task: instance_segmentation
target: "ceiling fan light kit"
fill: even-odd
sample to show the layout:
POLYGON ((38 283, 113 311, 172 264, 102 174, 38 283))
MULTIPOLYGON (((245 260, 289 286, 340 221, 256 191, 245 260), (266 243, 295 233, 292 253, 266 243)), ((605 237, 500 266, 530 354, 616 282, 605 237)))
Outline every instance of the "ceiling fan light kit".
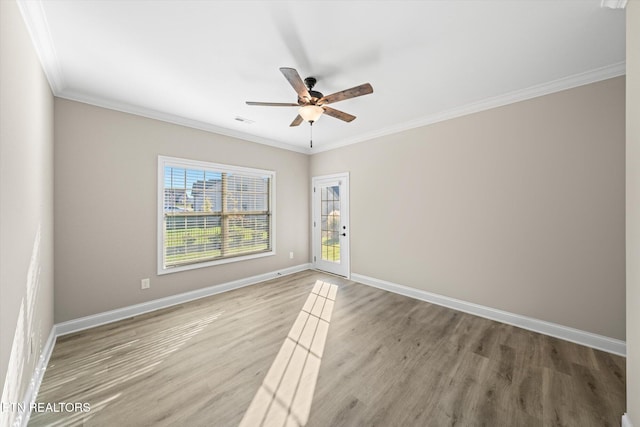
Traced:
POLYGON ((317 121, 324 111, 323 108, 317 105, 305 105, 299 109, 298 113, 305 121, 309 122, 313 122, 317 121))
POLYGON ((317 81, 314 77, 307 77, 303 81, 297 71, 292 68, 282 67, 280 70, 296 92, 298 96, 297 103, 286 103, 260 102, 246 101, 247 105, 258 106, 299 106, 298 114, 291 123, 290 127, 298 126, 304 121, 308 122, 312 125, 323 113, 346 122, 350 122, 354 120, 356 116, 328 107, 325 105, 372 93, 373 89, 371 85, 367 83, 326 96, 319 92, 312 90, 317 81))

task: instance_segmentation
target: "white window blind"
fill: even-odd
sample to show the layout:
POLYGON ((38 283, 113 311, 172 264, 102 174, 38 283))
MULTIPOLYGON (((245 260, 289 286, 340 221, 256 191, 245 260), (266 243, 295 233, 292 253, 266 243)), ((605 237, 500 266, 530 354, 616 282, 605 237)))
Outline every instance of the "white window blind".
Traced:
POLYGON ((273 217, 273 189, 276 172, 159 156, 159 274, 274 254, 273 217))

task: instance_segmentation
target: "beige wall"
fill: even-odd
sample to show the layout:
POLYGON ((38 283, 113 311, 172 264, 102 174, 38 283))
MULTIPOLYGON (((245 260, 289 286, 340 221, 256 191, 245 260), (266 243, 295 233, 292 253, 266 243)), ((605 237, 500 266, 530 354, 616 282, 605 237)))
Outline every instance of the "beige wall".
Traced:
MULTIPOLYGON (((0 379, 3 385, 2 403, 16 403, 22 401, 37 362, 53 326, 53 116, 53 98, 16 3, 2 0, 0 4, 0 379)), ((0 415, 0 425, 10 425, 16 412, 2 411, 0 415)))
POLYGON ((628 3, 626 12, 627 16, 626 57, 626 97, 626 136, 627 140, 626 153, 626 182, 627 268, 626 308, 627 338, 627 407, 628 415, 635 426, 640 426, 640 261, 640 118, 640 1, 634 0, 628 3))
POLYGON ((351 184, 351 260, 352 272, 622 340, 625 340, 624 147, 624 77, 592 84, 314 155, 311 160, 311 176, 349 171, 351 184))
POLYGON ((55 321, 60 322, 180 293, 307 263, 309 259, 308 248, 308 159, 305 155, 76 102, 56 98, 55 105, 55 284, 55 321), (172 156, 276 171, 276 255, 268 257, 158 276, 156 272, 157 155, 172 156), (141 278, 151 278, 151 289, 143 291, 139 288, 141 278), (294 251, 294 260, 289 259, 289 251, 294 251))

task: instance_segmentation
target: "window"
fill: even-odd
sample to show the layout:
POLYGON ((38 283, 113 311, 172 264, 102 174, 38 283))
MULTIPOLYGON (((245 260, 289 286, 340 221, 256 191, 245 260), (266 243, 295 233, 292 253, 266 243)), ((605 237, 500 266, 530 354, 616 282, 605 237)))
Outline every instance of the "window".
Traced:
POLYGON ((273 191, 276 172, 159 156, 158 165, 158 274, 166 273, 271 255, 275 254, 274 245, 273 191))

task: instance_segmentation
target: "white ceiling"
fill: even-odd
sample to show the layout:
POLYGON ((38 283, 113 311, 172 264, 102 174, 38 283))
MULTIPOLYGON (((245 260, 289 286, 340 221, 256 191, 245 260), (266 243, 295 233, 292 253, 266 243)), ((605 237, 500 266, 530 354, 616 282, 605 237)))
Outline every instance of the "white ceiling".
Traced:
POLYGON ((346 1, 172 1, 18 0, 55 95, 302 152, 316 152, 563 89, 624 74, 625 64, 625 11, 600 7, 601 0, 346 1), (280 72, 279 67, 295 67, 303 78, 311 75, 319 79, 315 89, 327 95, 369 81, 375 93, 330 105, 358 117, 349 124, 325 115, 313 127, 314 150, 309 151, 309 124, 288 127, 298 112, 295 107, 261 107, 245 105, 245 101, 297 102, 296 93, 280 72), (237 122, 236 117, 252 120, 252 124, 237 122))

